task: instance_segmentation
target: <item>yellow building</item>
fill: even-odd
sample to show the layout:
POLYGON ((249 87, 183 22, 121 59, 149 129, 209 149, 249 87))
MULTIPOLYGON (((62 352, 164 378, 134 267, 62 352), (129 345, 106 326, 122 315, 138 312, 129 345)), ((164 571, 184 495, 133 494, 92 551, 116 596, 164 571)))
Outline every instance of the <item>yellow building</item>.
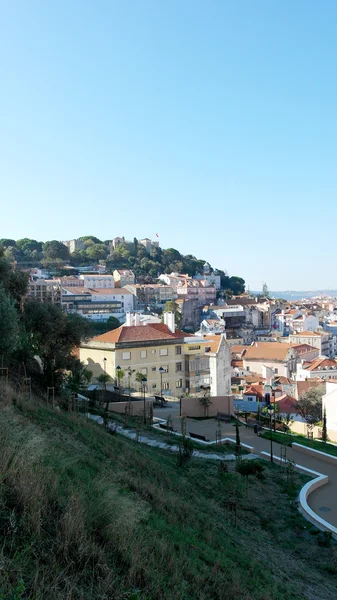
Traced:
POLYGON ((80 351, 80 360, 92 371, 95 378, 105 372, 114 379, 116 375, 116 367, 119 366, 124 371, 124 378, 121 382, 124 387, 128 386, 128 369, 132 369, 131 384, 135 388, 135 372, 141 372, 147 380, 147 389, 149 393, 160 394, 161 390, 161 378, 163 392, 174 396, 179 395, 185 391, 186 383, 183 348, 187 335, 181 331, 171 331, 167 325, 159 323, 154 324, 131 326, 124 326, 96 337, 85 343, 81 344, 80 351))

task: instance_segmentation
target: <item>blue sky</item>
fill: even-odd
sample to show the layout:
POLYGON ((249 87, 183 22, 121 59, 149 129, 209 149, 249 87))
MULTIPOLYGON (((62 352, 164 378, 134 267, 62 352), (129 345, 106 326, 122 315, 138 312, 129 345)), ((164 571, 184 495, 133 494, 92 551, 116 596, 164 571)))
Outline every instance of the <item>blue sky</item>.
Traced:
POLYGON ((152 238, 158 231, 162 247, 174 247, 184 253, 191 253, 245 279, 252 289, 266 281, 270 289, 337 288, 337 273, 334 264, 337 211, 337 99, 336 38, 337 2, 323 1, 269 1, 181 0, 105 1, 72 0, 0 2, 0 190, 1 206, 0 237, 48 239, 67 239, 91 233, 104 240, 120 235, 152 238))

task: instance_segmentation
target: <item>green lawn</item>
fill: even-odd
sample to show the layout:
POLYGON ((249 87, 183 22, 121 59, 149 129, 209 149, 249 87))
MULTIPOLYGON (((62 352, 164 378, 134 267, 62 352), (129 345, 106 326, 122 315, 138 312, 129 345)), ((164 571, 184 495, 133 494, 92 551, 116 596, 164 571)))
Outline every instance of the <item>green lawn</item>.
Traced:
POLYGON ((312 600, 316 598, 331 600, 336 598, 337 584, 335 547, 327 547, 329 540, 305 521, 298 512, 295 501, 299 488, 308 478, 296 473, 294 488, 289 488, 284 475, 277 466, 266 462, 263 479, 250 476, 247 489, 245 478, 234 472, 235 463, 229 463, 229 473, 221 472, 218 463, 192 458, 185 468, 178 467, 176 455, 133 442, 118 435, 112 435, 83 416, 52 411, 43 405, 18 401, 16 405, 0 403, 0 474, 0 531, 1 545, 0 600, 312 600), (236 497, 238 510, 236 527, 225 502, 236 497))
MULTIPOLYGON (((283 445, 290 446, 294 443, 298 443, 322 452, 335 456, 337 456, 337 446, 328 443, 324 443, 314 440, 310 440, 304 436, 300 435, 281 434, 277 432, 272 432, 273 440, 283 445)), ((263 432, 260 436, 266 439, 270 439, 270 431, 268 430, 263 432)))

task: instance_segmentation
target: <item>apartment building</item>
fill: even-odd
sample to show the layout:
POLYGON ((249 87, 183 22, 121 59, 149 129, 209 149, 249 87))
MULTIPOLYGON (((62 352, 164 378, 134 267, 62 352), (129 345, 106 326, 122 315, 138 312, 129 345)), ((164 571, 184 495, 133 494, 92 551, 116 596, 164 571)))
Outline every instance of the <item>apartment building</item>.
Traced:
POLYGON ((130 284, 130 285, 135 283, 135 276, 132 270, 124 269, 117 269, 113 271, 113 277, 115 282, 115 286, 118 288, 124 288, 125 286, 130 284))
POLYGON ((294 333, 289 336, 289 342, 292 343, 303 344, 307 344, 312 346, 318 349, 320 355, 330 356, 330 335, 328 332, 324 332, 302 331, 304 332, 294 333))
POLYGON ((147 380, 147 392, 160 395, 161 390, 168 395, 180 395, 185 391, 186 383, 183 349, 186 333, 179 331, 171 331, 167 325, 160 323, 154 324, 124 326, 102 335, 96 337, 86 343, 81 344, 80 351, 80 360, 84 362, 96 377, 105 372, 113 378, 116 378, 116 369, 119 365, 125 374, 125 381, 121 383, 126 385, 128 378, 127 373, 130 368, 133 373, 131 380, 131 385, 135 386, 134 372, 142 373, 147 380))
POLYGON ((242 354, 243 368, 247 371, 263 375, 267 370, 275 375, 281 375, 290 378, 292 373, 296 371, 296 366, 298 359, 296 352, 290 344, 275 342, 255 342, 250 346, 245 348, 242 354))
POLYGON ((30 280, 28 284, 27 298, 33 298, 38 301, 42 303, 50 303, 61 307, 61 287, 57 281, 53 280, 39 279, 30 280))
POLYGON ((175 300, 177 297, 177 295, 171 286, 166 285, 154 284, 126 284, 125 288, 133 294, 135 298, 135 303, 138 308, 143 308, 148 305, 161 305, 165 304, 169 300, 175 300))
POLYGON ((89 319, 96 321, 106 321, 109 317, 113 316, 117 318, 122 322, 126 319, 126 313, 133 310, 133 297, 131 293, 123 288, 97 288, 99 289, 88 288, 84 287, 62 287, 62 305, 64 309, 70 312, 75 312, 89 319))
POLYGON ((320 357, 312 361, 308 362, 301 361, 297 366, 296 381, 305 381, 309 379, 314 379, 319 378, 325 380, 337 380, 337 362, 324 357, 320 357))
POLYGON ((79 279, 83 281, 84 287, 90 288, 94 288, 98 289, 105 288, 109 289, 115 287, 115 281, 113 275, 99 274, 98 273, 92 274, 80 274, 79 279))
MULTIPOLYGON (((165 313, 165 323, 140 324, 140 315, 127 315, 126 325, 110 332, 96 337, 80 346, 80 358, 93 372, 95 378, 105 371, 114 379, 117 366, 121 367, 125 375, 124 386, 128 383, 128 371, 142 373, 147 380, 147 389, 149 393, 158 394, 162 392, 168 395, 182 395, 187 391, 193 394, 205 391, 213 396, 222 396, 230 394, 230 379, 231 375, 229 349, 223 336, 194 336, 175 329, 173 313, 165 313)), ((131 384, 136 385, 134 379, 131 384)))

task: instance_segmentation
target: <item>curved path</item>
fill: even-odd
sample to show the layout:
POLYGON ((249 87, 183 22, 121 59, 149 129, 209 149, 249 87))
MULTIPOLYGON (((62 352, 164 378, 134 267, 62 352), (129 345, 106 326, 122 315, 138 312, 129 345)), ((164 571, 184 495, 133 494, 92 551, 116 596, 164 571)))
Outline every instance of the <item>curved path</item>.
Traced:
MULTIPOLYGON (((293 447, 287 447, 287 459, 293 460, 296 464, 317 472, 328 476, 329 482, 313 491, 308 497, 308 505, 317 515, 335 527, 337 527, 337 460, 335 465, 320 457, 318 453, 313 457, 293 447)), ((215 419, 197 420, 188 418, 186 421, 187 430, 204 436, 211 441, 216 439, 217 422, 215 419)), ((246 428, 244 425, 240 427, 240 436, 241 442, 254 447, 254 453, 261 456, 261 452, 265 452, 270 453, 270 441, 259 437, 254 432, 252 428, 246 428)), ((172 405, 166 408, 155 410, 155 416, 166 418, 170 415, 175 429, 180 430, 179 407, 172 405)), ((227 437, 231 438, 235 437, 235 430, 232 424, 222 423, 222 437, 227 437)), ((280 457, 281 445, 273 441, 273 453, 275 457, 280 457)))

